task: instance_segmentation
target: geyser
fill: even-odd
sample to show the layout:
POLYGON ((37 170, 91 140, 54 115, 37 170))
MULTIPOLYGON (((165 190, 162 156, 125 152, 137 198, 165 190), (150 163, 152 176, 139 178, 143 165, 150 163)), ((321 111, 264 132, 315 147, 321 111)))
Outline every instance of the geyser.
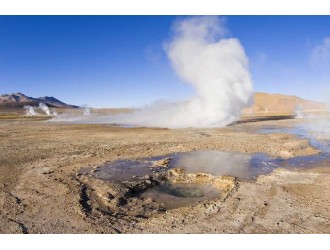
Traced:
POLYGON ((174 36, 170 43, 166 45, 166 51, 174 70, 183 81, 191 85, 196 90, 196 95, 187 101, 176 103, 171 103, 153 104, 131 114, 119 115, 113 119, 113 122, 136 125, 174 128, 191 127, 219 127, 227 125, 240 118, 241 110, 250 104, 253 92, 251 79, 248 67, 248 61, 243 48, 238 39, 232 38, 224 38, 225 28, 222 19, 212 16, 205 17, 194 17, 188 18, 178 21, 174 24, 174 36))
POLYGON ((43 110, 46 114, 46 115, 50 116, 51 114, 51 113, 48 107, 45 103, 39 103, 39 108, 43 110))
POLYGON ((33 106, 27 105, 24 106, 25 112, 25 116, 37 116, 38 114, 35 110, 33 106))
POLYGON ((204 17, 192 17, 179 20, 173 24, 173 38, 166 44, 165 49, 172 66, 177 75, 186 83, 192 86, 195 91, 195 96, 187 100, 175 103, 161 102, 157 102, 147 106, 132 113, 128 113, 101 117, 80 117, 73 122, 84 123, 113 123, 131 126, 147 126, 173 128, 196 127, 220 127, 225 126, 239 119, 243 108, 249 106, 251 103, 253 91, 252 84, 248 67, 248 61, 243 48, 237 38, 225 38, 226 28, 222 19, 214 16, 208 16, 204 17))
POLYGON ((85 116, 89 116, 90 114, 90 109, 88 105, 84 105, 83 111, 83 115, 85 116))

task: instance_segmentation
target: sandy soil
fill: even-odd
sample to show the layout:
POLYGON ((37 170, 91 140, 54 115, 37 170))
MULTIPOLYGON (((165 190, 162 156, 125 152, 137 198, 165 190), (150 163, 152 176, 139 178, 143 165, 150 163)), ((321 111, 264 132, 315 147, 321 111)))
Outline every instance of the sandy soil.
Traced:
POLYGON ((86 125, 50 124, 42 121, 6 119, 1 119, 0 127, 0 233, 7 233, 330 233, 330 192, 328 188, 330 181, 330 171, 325 167, 297 172, 279 169, 266 176, 261 176, 255 181, 236 181, 234 187, 224 196, 193 207, 186 207, 173 210, 147 218, 130 216, 118 216, 102 212, 95 208, 91 190, 75 176, 81 168, 88 166, 98 166, 104 163, 119 159, 130 159, 196 150, 221 150, 241 152, 261 152, 286 158, 301 155, 315 154, 319 151, 311 147, 308 142, 287 134, 275 134, 263 135, 254 133, 255 129, 266 124, 273 125, 292 126, 296 120, 278 120, 243 123, 220 129, 186 129, 174 130, 150 128, 120 128, 108 125, 86 125))
POLYGON ((250 112, 257 114, 266 114, 270 115, 272 113, 277 113, 295 114, 297 109, 304 113, 309 113, 311 112, 316 113, 325 111, 326 107, 324 103, 303 99, 296 96, 285 95, 281 94, 273 94, 258 92, 254 92, 254 102, 252 106, 244 110, 247 115, 250 112))

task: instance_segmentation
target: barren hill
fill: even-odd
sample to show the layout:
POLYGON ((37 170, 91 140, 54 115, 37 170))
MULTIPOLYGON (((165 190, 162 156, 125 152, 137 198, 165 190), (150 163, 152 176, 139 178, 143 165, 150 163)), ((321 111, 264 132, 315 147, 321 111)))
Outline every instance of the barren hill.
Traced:
MULTIPOLYGON (((325 110, 325 105, 324 103, 303 99, 299 97, 280 94, 271 94, 259 92, 254 93, 254 101, 252 106, 243 110, 243 114, 248 115, 256 115, 279 114, 294 114, 298 110, 305 112, 316 112, 325 110)), ((14 93, 12 94, 8 94, 0 95, 0 109, 4 110, 8 109, 21 108, 25 105, 38 106, 40 102, 45 103, 48 107, 63 108, 80 108, 78 106, 67 104, 53 97, 48 97, 48 96, 36 98, 30 97, 25 95, 21 93, 14 93)))
POLYGON ((50 107, 61 108, 79 108, 78 106, 67 104, 53 97, 48 97, 48 96, 36 98, 30 97, 18 92, 18 93, 0 95, 0 109, 4 109, 21 108, 26 105, 37 106, 41 103, 45 103, 46 105, 50 107))
POLYGON ((245 109, 243 113, 246 114, 266 114, 271 113, 294 114, 298 110, 305 112, 314 112, 323 111, 326 109, 326 105, 321 102, 317 102, 300 98, 301 97, 279 94, 271 94, 259 92, 254 93, 254 100, 253 105, 249 108, 245 109))

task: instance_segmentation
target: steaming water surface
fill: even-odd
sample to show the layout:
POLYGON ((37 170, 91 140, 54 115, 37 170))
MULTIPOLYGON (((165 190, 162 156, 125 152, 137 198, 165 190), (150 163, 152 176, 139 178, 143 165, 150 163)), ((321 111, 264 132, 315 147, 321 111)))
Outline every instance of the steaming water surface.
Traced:
POLYGON ((264 154, 249 154, 230 152, 208 151, 192 151, 194 152, 178 153, 172 154, 159 157, 155 157, 133 161, 127 160, 119 160, 101 167, 93 173, 93 177, 119 183, 124 181, 128 181, 136 176, 143 176, 152 174, 156 172, 162 172, 174 168, 182 168, 191 173, 196 173, 200 172, 207 173, 217 176, 224 176, 226 175, 236 177, 241 180, 254 180, 260 175, 267 174, 276 168, 285 168, 289 169, 308 168, 327 164, 330 159, 330 154, 326 153, 310 156, 301 156, 288 159, 276 158, 272 158, 264 154), (167 168, 156 168, 152 167, 152 162, 167 157, 171 157, 171 161, 167 168))
MULTIPOLYGON (((236 177, 241 180, 251 180, 255 179, 260 175, 269 173, 274 169, 280 167, 290 169, 306 168, 325 165, 329 163, 330 157, 329 153, 324 153, 314 156, 308 156, 296 157, 291 159, 271 158, 264 154, 248 154, 229 152, 207 151, 193 151, 195 152, 178 153, 157 157, 147 158, 133 161, 127 160, 119 160, 101 167, 91 174, 96 178, 118 183, 128 181, 135 178, 150 175, 156 172, 163 172, 175 167, 183 168, 192 173, 203 172, 218 176, 228 175, 236 177), (158 168, 152 167, 152 162, 168 157, 172 158, 167 168, 159 167, 158 168)), ((200 184, 171 184, 167 183, 150 189, 140 195, 143 198, 151 198, 167 210, 196 204, 217 197, 221 196, 221 191, 212 185, 200 184)))
MULTIPOLYGON (((265 134, 272 133, 286 133, 293 134, 301 138, 308 139, 312 146, 320 149, 321 153, 313 156, 302 156, 289 159, 277 158, 273 158, 261 153, 251 154, 232 152, 210 151, 197 151, 172 154, 135 160, 118 160, 100 167, 97 170, 90 174, 96 178, 118 183, 128 181, 140 176, 150 175, 157 172, 163 172, 173 168, 182 168, 191 173, 197 173, 202 172, 211 174, 217 176, 222 176, 227 175, 235 177, 241 180, 251 180, 255 179, 260 175, 267 174, 277 168, 295 169, 308 168, 322 166, 328 166, 330 161, 330 140, 325 138, 320 135, 303 127, 298 126, 291 128, 266 127, 256 132, 265 134), (166 157, 171 159, 167 167, 153 167, 153 162, 165 159, 166 157)), ((191 184, 163 184, 149 190, 141 195, 144 198, 148 197, 152 198, 167 209, 171 209, 189 205, 216 197, 220 195, 220 191, 211 185, 191 184)), ((86 169, 82 171, 89 172, 92 169, 86 169)))
POLYGON ((132 161, 130 160, 118 160, 112 163, 103 166, 97 169, 93 174, 93 177, 114 182, 120 182, 127 181, 136 176, 143 176, 158 172, 166 171, 173 168, 182 168, 191 173, 195 173, 202 172, 211 174, 217 176, 227 175, 237 177, 243 180, 255 179, 259 174, 267 174, 280 165, 283 160, 279 159, 273 159, 264 154, 248 154, 232 152, 208 151, 192 151, 194 152, 177 153, 156 157, 146 158, 132 161), (160 168, 152 167, 152 162, 168 157, 172 158, 167 168, 158 167, 160 168))
POLYGON ((141 197, 146 198, 151 198, 160 204, 167 209, 173 209, 194 204, 202 201, 206 201, 212 198, 219 197, 219 189, 218 189, 211 185, 201 184, 164 184, 166 185, 161 185, 149 190, 141 195, 141 197))

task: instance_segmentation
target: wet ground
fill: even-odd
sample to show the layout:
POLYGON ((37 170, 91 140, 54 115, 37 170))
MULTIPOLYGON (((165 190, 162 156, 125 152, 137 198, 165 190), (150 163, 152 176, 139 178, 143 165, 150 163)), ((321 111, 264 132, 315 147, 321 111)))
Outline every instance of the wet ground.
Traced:
MULTIPOLYGON (((86 168, 79 172, 104 181, 119 184, 150 176, 163 174, 172 169, 183 169, 188 173, 204 173, 216 176, 230 176, 235 177, 242 181, 256 180, 259 175, 265 175, 271 173, 274 169, 281 168, 291 170, 299 170, 329 165, 330 159, 330 141, 317 139, 315 132, 308 130, 299 124, 289 128, 283 128, 276 126, 264 126, 255 132, 261 134, 291 134, 302 139, 307 139, 311 145, 321 151, 319 154, 293 157, 288 159, 279 157, 271 157, 265 154, 259 153, 250 154, 245 153, 218 151, 202 151, 182 152, 159 156, 132 160, 119 160, 94 168, 86 168), (156 167, 158 162, 164 162, 161 166, 156 167)), ((169 182, 163 183, 159 182, 158 185, 153 185, 141 192, 140 198, 150 198, 157 202, 159 206, 167 210, 195 204, 199 202, 204 202, 215 197, 219 197, 222 191, 211 185, 199 184, 174 184, 169 182)))
POLYGON ((268 127, 261 129, 255 132, 262 134, 276 134, 280 133, 291 134, 303 139, 307 139, 312 146, 318 149, 323 153, 330 153, 330 143, 329 134, 327 133, 322 133, 309 129, 301 124, 300 126, 299 124, 294 127, 290 128, 268 127))

